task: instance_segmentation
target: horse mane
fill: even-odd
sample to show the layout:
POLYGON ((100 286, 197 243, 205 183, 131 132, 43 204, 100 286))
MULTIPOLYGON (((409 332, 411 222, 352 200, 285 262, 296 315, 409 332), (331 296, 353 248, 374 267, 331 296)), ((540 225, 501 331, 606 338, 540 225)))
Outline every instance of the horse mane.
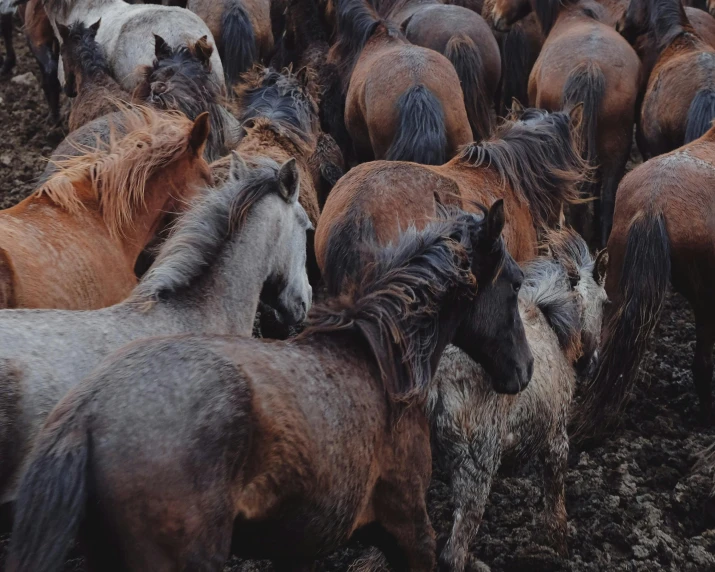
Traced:
POLYGON ((539 0, 532 3, 538 21, 541 25, 544 38, 548 35, 556 21, 563 7, 569 6, 578 2, 580 0, 539 0))
POLYGON ((117 102, 117 106, 122 112, 118 119, 110 124, 109 140, 105 144, 98 137, 96 147, 91 147, 73 143, 83 154, 53 161, 57 169, 34 193, 35 197, 46 197, 55 204, 74 215, 86 207, 74 186, 89 178, 94 199, 99 201, 99 209, 112 235, 120 235, 123 229, 131 220, 136 209, 143 205, 147 181, 154 171, 176 160, 187 151, 193 123, 179 112, 159 112, 147 107, 134 105, 130 106, 117 102), (121 131, 127 134, 121 138, 117 134, 117 123, 121 123, 121 131))
POLYGON ((160 250, 155 262, 129 297, 128 302, 150 309, 157 301, 166 299, 188 287, 217 259, 228 239, 243 228, 252 208, 269 194, 278 194, 277 176, 279 165, 269 158, 256 159, 257 166, 250 169, 240 181, 230 177, 220 188, 206 190, 178 220, 170 236, 160 250))
POLYGON ((111 77, 111 72, 108 63, 100 46, 95 39, 96 32, 82 22, 78 21, 69 26, 69 36, 66 43, 72 56, 72 61, 76 61, 82 74, 89 78, 111 77))
POLYGON ((378 365, 385 392, 391 403, 406 402, 424 398, 432 377, 430 360, 438 341, 437 314, 447 296, 458 288, 462 296, 475 291, 475 279, 470 270, 471 245, 468 233, 463 231, 465 219, 461 217, 431 222, 420 232, 412 226, 401 235, 396 244, 381 249, 374 245, 375 262, 366 268, 354 290, 313 308, 309 316, 308 325, 299 338, 304 339, 323 334, 333 337, 340 332, 349 332, 360 336, 367 344, 378 365))
MULTIPOLYGON (((279 136, 288 139, 300 152, 307 152, 315 146, 318 127, 318 106, 316 102, 290 70, 286 69, 281 73, 272 69, 258 66, 242 75, 242 83, 237 93, 242 111, 240 119, 244 131, 252 129, 269 129, 279 136)), ((314 73, 307 68, 304 73, 314 73)))
POLYGON ((518 121, 506 121, 485 141, 468 144, 462 150, 456 160, 478 167, 492 168, 497 171, 503 183, 509 184, 519 198, 529 204, 536 227, 546 227, 559 216, 563 202, 576 202, 578 198, 578 185, 586 180, 591 168, 578 152, 579 145, 574 141, 570 126, 570 116, 564 112, 549 113, 541 110, 527 109, 518 121))
POLYGON ((695 33, 688 19, 683 6, 681 0, 649 0, 650 4, 650 27, 653 33, 656 44, 656 48, 659 53, 674 41, 678 37, 686 32, 695 33))
POLYGON ((369 40, 381 29, 388 37, 403 38, 404 36, 396 24, 380 17, 374 9, 364 0, 341 0, 337 9, 337 38, 333 48, 338 57, 339 65, 344 84, 347 84, 360 54, 369 40))

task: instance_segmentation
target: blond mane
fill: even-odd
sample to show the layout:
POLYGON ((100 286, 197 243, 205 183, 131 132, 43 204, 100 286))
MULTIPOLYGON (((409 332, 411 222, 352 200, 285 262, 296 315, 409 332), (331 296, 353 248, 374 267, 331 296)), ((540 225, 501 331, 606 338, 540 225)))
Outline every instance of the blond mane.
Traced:
POLYGON ((89 180, 92 193, 91 200, 99 201, 99 209, 112 235, 119 235, 131 223, 136 210, 143 206, 147 180, 158 168, 168 165, 186 152, 193 123, 179 112, 159 112, 147 107, 117 103, 122 116, 111 123, 108 144, 97 139, 97 144, 93 147, 75 144, 81 155, 56 160, 57 171, 35 191, 34 197, 46 197, 55 204, 73 214, 87 208, 85 201, 78 193, 75 185, 89 180), (120 126, 125 136, 118 134, 120 126))

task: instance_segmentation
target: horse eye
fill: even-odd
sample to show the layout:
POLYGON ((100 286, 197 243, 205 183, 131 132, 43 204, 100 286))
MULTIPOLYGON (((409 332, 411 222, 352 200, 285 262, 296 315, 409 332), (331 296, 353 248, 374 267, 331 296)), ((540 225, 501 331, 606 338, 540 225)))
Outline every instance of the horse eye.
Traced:
POLYGON ((521 284, 520 283, 516 283, 513 285, 513 289, 516 294, 518 294, 520 290, 521 286, 521 284))

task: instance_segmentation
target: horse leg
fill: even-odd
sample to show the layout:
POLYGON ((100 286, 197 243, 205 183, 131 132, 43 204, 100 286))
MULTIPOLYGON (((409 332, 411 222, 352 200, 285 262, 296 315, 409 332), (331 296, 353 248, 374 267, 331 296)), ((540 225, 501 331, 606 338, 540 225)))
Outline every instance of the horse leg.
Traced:
POLYGON ((480 434, 472 439, 472 447, 460 446, 455 441, 451 447, 453 451, 446 466, 451 467, 451 482, 452 496, 455 506, 452 529, 448 540, 438 559, 439 570, 460 572, 464 570, 469 554, 469 545, 474 539, 481 523, 494 476, 501 460, 501 443, 497 431, 488 431, 486 435, 480 434))
POLYGON ((12 36, 13 32, 13 13, 0 15, 0 34, 2 35, 6 49, 6 55, 1 68, 0 69, 0 78, 4 79, 10 77, 12 69, 16 63, 16 56, 13 45, 13 40, 12 36))
POLYGON ((623 176, 630 152, 630 139, 627 143, 619 152, 609 155, 609 159, 616 159, 607 164, 603 165, 601 177, 601 190, 600 195, 601 199, 600 210, 600 248, 606 247, 613 223, 613 218, 615 207, 616 194, 620 181, 623 176))
POLYGON ((568 552, 566 539, 567 533, 567 514, 565 504, 565 480, 569 447, 567 431, 568 415, 564 415, 554 435, 548 440, 543 457, 544 469, 543 473, 544 489, 544 510, 545 528, 550 542, 560 555, 566 556, 568 552))
POLYGON ((52 125, 56 125, 60 123, 60 96, 61 88, 58 77, 58 63, 59 55, 53 45, 43 44, 36 47, 30 42, 31 48, 40 68, 42 80, 42 88, 46 98, 49 108, 49 113, 46 120, 52 125))
POLYGON ((692 368, 696 392, 699 397, 701 421, 707 425, 712 421, 712 392, 713 358, 712 354, 715 343, 715 321, 710 312, 696 310, 695 314, 696 320, 696 348, 692 368))

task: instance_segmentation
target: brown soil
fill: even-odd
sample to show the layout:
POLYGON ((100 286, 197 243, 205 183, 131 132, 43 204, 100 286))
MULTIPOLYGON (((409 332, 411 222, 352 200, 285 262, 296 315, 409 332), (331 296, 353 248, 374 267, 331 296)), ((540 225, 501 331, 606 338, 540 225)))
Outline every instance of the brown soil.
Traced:
MULTIPOLYGON (((570 558, 562 559, 540 543, 541 490, 540 468, 537 462, 496 480, 473 554, 488 564, 493 571, 654 571, 703 572, 715 570, 715 522, 703 510, 713 477, 691 472, 697 453, 715 441, 715 430, 696 425, 697 404, 690 368, 694 343, 693 317, 682 297, 670 295, 644 367, 646 375, 637 388, 617 436, 586 452, 572 451, 567 482, 570 558)), ((33 182, 44 168, 46 158, 63 137, 62 128, 50 128, 44 121, 48 109, 37 81, 29 86, 11 82, 0 84, 0 207, 6 208, 26 196, 34 187, 33 182)), ((443 537, 449 529, 451 514, 448 486, 437 477, 429 493, 430 512, 439 535, 443 537)), ((360 549, 344 549, 318 565, 318 570, 346 570, 360 549)), ((18 75, 38 71, 19 33, 15 40, 19 54, 18 75)), ((231 561, 225 570, 247 572, 271 569, 268 564, 231 561)), ((69 561, 66 570, 81 570, 81 560, 69 561)), ((0 559, 2 563, 8 536, 1 536, 0 559)))

